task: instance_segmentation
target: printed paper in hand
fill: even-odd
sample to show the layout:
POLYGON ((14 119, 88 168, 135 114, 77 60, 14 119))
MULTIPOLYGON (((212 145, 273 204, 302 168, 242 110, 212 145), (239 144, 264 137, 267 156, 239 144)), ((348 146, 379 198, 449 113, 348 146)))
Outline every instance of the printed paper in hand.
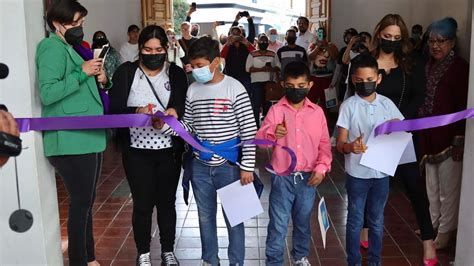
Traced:
POLYGON ((360 164, 381 172, 390 176, 394 175, 403 153, 412 138, 412 134, 404 132, 397 132, 386 135, 380 135, 374 138, 374 132, 372 132, 368 140, 366 145, 368 148, 361 158, 360 164))
POLYGON ((258 197, 254 186, 252 183, 244 186, 240 183, 240 180, 238 180, 216 191, 218 195, 229 222, 232 227, 239 224, 244 222, 264 212, 258 197))
POLYGON ((320 227, 323 244, 324 249, 325 249, 326 243, 326 235, 328 230, 330 226, 328 217, 327 210, 325 202, 324 197, 322 197, 319 203, 318 208, 318 219, 320 227))

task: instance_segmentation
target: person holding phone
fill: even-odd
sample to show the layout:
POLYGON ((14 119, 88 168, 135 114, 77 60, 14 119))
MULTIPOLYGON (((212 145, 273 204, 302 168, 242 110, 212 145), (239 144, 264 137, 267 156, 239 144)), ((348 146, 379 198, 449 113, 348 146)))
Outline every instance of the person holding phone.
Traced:
POLYGON ((250 73, 251 79, 251 86, 249 92, 251 102, 254 115, 258 127, 260 124, 260 111, 264 98, 264 88, 266 83, 273 80, 274 73, 279 70, 276 61, 276 53, 268 49, 269 43, 269 38, 265 33, 259 34, 258 43, 258 49, 250 53, 247 58, 246 65, 246 70, 250 73))
MULTIPOLYGON (((51 6, 47 13, 47 22, 51 30, 50 34, 38 44, 36 52, 36 64, 38 76, 39 94, 42 106, 42 117, 75 116, 96 116, 104 114, 103 106, 97 84, 102 84, 108 89, 111 85, 102 67, 101 59, 90 59, 86 60, 73 48, 80 46, 83 39, 83 24, 88 10, 75 0, 62 0, 51 6)), ((61 131, 55 130, 43 132, 43 146, 45 155, 62 179, 69 195, 69 203, 67 224, 69 265, 94 266, 100 265, 96 260, 94 245, 92 211, 96 193, 96 186, 100 175, 102 162, 102 153, 106 147, 106 131, 102 129, 74 130, 61 131)))
POLYGON ((250 95, 250 86, 251 82, 250 73, 246 69, 246 63, 248 56, 256 48, 248 40, 242 36, 242 31, 239 27, 235 26, 230 29, 230 35, 227 42, 222 49, 221 53, 221 57, 225 59, 226 64, 224 69, 224 73, 236 79, 242 83, 250 95))
POLYGON ((246 38, 249 43, 254 43, 254 42, 256 35, 255 27, 253 19, 250 15, 248 11, 240 11, 242 12, 238 12, 232 25, 232 27, 239 26, 239 20, 240 22, 241 18, 246 17, 248 22, 249 33, 247 37, 246 35, 245 30, 243 27, 240 28, 242 33, 242 36, 246 38))
POLYGON ((168 54, 168 60, 170 63, 174 63, 181 68, 183 68, 183 64, 181 60, 181 58, 185 56, 185 53, 183 49, 180 45, 176 38, 174 30, 170 28, 166 32, 167 37, 169 45, 168 54))
POLYGON ((94 33, 92 43, 92 49, 101 49, 103 46, 108 45, 109 49, 107 53, 107 55, 104 61, 104 67, 106 74, 109 79, 112 79, 114 73, 116 69, 120 66, 122 62, 120 54, 115 48, 111 46, 109 41, 107 38, 106 34, 102 31, 98 31, 94 33))

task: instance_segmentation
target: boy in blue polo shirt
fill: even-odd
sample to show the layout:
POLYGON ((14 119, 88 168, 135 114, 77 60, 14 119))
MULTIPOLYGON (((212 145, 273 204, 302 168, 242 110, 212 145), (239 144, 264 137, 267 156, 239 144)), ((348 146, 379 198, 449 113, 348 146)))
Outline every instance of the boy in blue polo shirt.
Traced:
POLYGON ((352 81, 356 89, 356 94, 345 101, 342 105, 337 123, 339 134, 337 142, 337 150, 345 155, 346 187, 348 199, 348 212, 346 230, 346 250, 348 255, 347 259, 348 265, 362 265, 359 246, 360 234, 364 220, 364 208, 367 203, 367 217, 369 229, 369 245, 367 261, 369 265, 380 265, 383 230, 384 208, 388 198, 389 188, 389 176, 383 173, 360 164, 361 157, 367 148, 365 144, 374 128, 384 122, 391 120, 403 120, 403 116, 395 105, 390 99, 376 93, 376 87, 381 81, 382 77, 378 72, 378 65, 376 59, 367 54, 362 54, 351 60, 351 69, 352 81))

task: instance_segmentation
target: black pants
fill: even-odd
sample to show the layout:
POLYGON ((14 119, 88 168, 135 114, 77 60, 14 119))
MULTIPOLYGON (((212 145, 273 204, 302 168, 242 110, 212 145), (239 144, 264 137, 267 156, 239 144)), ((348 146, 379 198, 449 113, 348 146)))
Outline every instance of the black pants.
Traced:
POLYGON ((175 206, 176 194, 181 168, 181 162, 174 154, 172 148, 160 150, 146 150, 130 148, 123 151, 122 157, 124 167, 131 190, 133 201, 133 213, 132 222, 135 242, 139 255, 150 251, 152 216, 155 205, 157 209, 157 219, 160 235, 160 240, 162 252, 168 252, 173 251, 176 227, 176 211, 175 206))
POLYGON ((251 83, 251 88, 249 91, 248 90, 254 116, 258 127, 259 125, 260 127, 260 110, 263 104, 264 100, 265 93, 264 92, 264 87, 266 83, 267 82, 257 82, 255 83, 251 83))
MULTIPOLYGON (((417 222, 421 232, 421 237, 423 241, 430 240, 434 238, 434 231, 432 225, 431 218, 429 210, 429 202, 427 196, 426 188, 421 179, 418 166, 418 163, 414 163, 404 164, 398 166, 395 176, 401 179, 406 189, 407 195, 410 200, 416 216, 417 222)), ((366 219, 364 219, 364 228, 367 228, 366 224, 366 219)))
POLYGON ((100 175, 102 160, 102 153, 96 153, 92 154, 59 156, 53 156, 48 158, 50 162, 55 168, 56 171, 62 178, 69 195, 69 206, 67 230, 68 232, 68 245, 69 265, 79 266, 87 265, 87 262, 95 261, 94 243, 92 223, 92 209, 96 194, 96 186, 100 175))

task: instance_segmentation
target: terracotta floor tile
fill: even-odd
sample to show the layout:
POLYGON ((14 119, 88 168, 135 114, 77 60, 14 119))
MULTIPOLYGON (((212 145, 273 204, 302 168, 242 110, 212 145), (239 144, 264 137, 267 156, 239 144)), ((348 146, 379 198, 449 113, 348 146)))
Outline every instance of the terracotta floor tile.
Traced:
MULTIPOLYGON (((113 191, 124 182, 125 174, 121 162, 121 155, 109 146, 105 153, 105 158, 97 192, 97 199, 94 205, 94 237, 96 241, 96 253, 101 265, 135 265, 136 251, 131 222, 133 203, 131 197, 110 197, 113 191)), ((322 241, 317 218, 317 198, 311 217, 312 242, 308 258, 313 265, 333 266, 346 265, 345 252, 345 226, 347 218, 347 198, 345 188, 344 158, 341 154, 335 153, 332 171, 318 188, 319 198, 324 195, 330 220, 330 228, 327 234, 326 250, 322 248, 322 241)), ((414 230, 418 228, 415 217, 408 198, 403 193, 403 186, 397 178, 391 180, 391 193, 384 213, 385 221, 385 233, 383 241, 382 261, 383 265, 422 265, 422 243, 419 237, 414 234, 414 230)), ((191 192, 189 206, 184 204, 181 185, 179 186, 176 200, 177 224, 176 254, 182 266, 196 266, 200 264, 201 246, 197 206, 191 192)), ((257 149, 259 174, 265 186, 261 199, 262 205, 266 211, 255 218, 245 222, 246 245, 246 258, 245 265, 265 265, 265 250, 268 220, 269 193, 271 188, 269 175, 262 166, 269 161, 268 149, 257 149)), ((218 243, 222 265, 227 265, 227 249, 229 241, 220 203, 218 203, 217 221, 218 243)), ((66 231, 68 200, 68 196, 61 179, 57 176, 58 197, 62 239, 67 239, 66 231)), ((158 231, 151 243, 152 262, 156 265, 160 264, 161 248, 158 231)), ((448 265, 454 256, 454 248, 437 253, 442 265, 448 265)), ((285 265, 290 265, 289 251, 292 245, 292 225, 290 222, 286 240, 285 265)), ((157 230, 156 212, 153 216, 153 233, 157 230)), ((67 266, 67 251, 64 256, 67 266)), ((365 257, 367 252, 363 251, 365 257)))

